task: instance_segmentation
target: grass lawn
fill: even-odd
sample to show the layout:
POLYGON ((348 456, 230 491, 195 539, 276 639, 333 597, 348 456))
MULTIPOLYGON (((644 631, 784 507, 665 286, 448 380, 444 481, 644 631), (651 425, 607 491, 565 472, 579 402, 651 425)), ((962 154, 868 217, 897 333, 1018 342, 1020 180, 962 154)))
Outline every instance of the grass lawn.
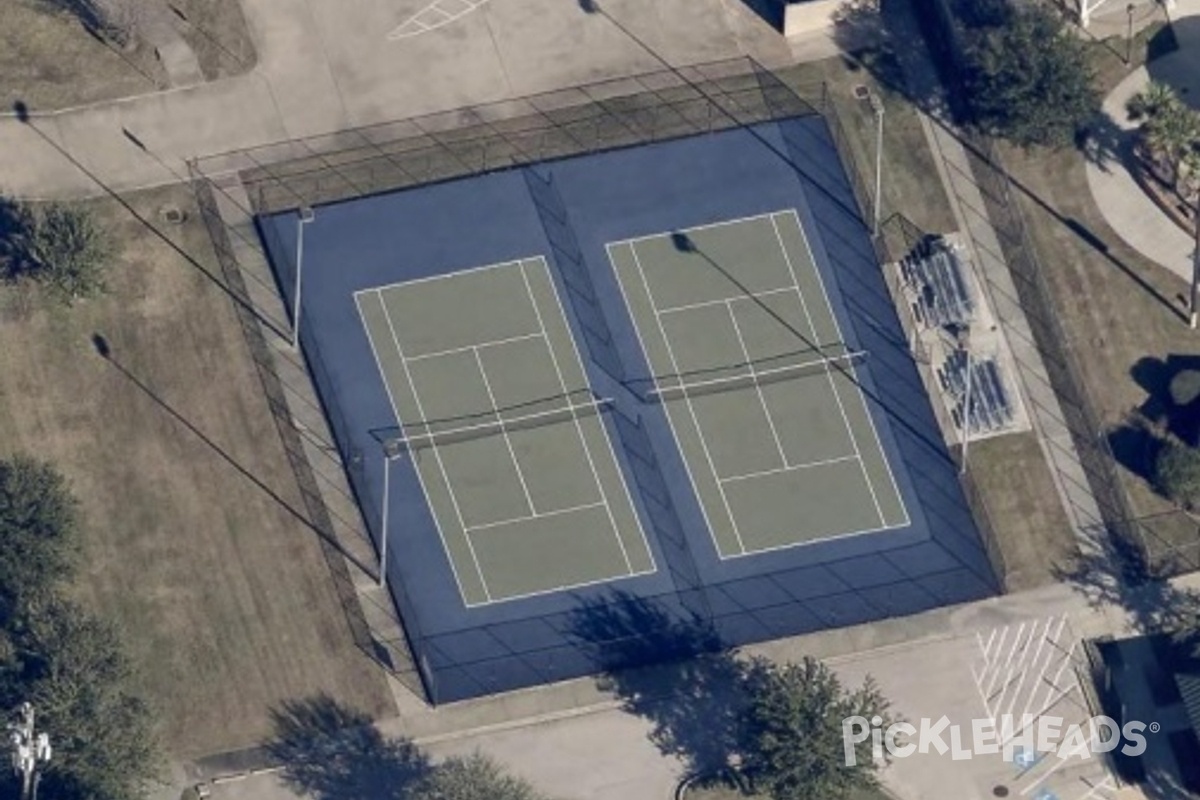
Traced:
MULTIPOLYGON (((110 198, 93 204, 124 250, 111 274, 109 295, 68 309, 40 309, 14 314, 10 295, 0 321, 0 454, 25 451, 55 463, 67 474, 82 504, 87 556, 75 591, 84 602, 119 621, 144 676, 142 684, 161 714, 165 744, 173 757, 190 758, 254 745, 270 733, 269 709, 286 700, 322 692, 376 717, 392 708, 384 677, 354 645, 317 537, 296 513, 304 507, 230 299, 196 266, 180 256, 110 198), (98 333, 110 344, 112 364, 97 355, 90 341, 98 333)), ((219 274, 215 256, 189 190, 173 186, 129 196, 132 205, 209 272, 219 274), (158 209, 172 203, 188 212, 188 222, 175 227, 159 221, 158 209)))
MULTIPOLYGON (((896 69, 874 53, 864 52, 853 58, 835 58, 794 68, 796 86, 826 81, 858 169, 866 183, 873 181, 876 122, 868 105, 852 96, 853 86, 863 83, 884 100, 884 217, 899 211, 925 233, 946 233, 958 227, 916 110, 901 92, 885 87, 872 73, 899 75, 896 69)), ((1014 592, 1054 581, 1047 553, 1066 558, 1074 549, 1074 536, 1034 433, 1020 433, 976 442, 971 448, 971 468, 980 497, 986 505, 991 524, 1008 569, 1006 586, 1014 592)))
POLYGON ((831 100, 844 129, 855 164, 868 190, 873 191, 875 152, 877 131, 875 117, 867 103, 854 97, 853 88, 862 83, 883 99, 885 114, 883 158, 883 218, 900 211, 922 230, 931 233, 951 232, 957 226, 941 182, 930 178, 938 174, 916 110, 901 93, 885 87, 859 59, 872 61, 881 57, 865 51, 857 56, 840 56, 797 66, 781 72, 781 76, 812 104, 821 108, 820 83, 825 82, 831 100))
MULTIPOLYGON (((143 45, 128 52, 95 38, 68 13, 53 11, 54 0, 0 0, 0 100, 7 111, 18 99, 35 111, 46 111, 153 92, 169 88, 168 77, 151 47, 143 45)), ((256 61, 239 0, 173 0, 172 5, 188 17, 188 23, 177 26, 196 54, 204 74, 210 80, 247 71, 256 61)))
MULTIPOLYGON (((1005 159, 1013 178, 1024 188, 1016 192, 1055 300, 1058 313, 1091 400, 1110 433, 1128 421, 1130 413, 1149 400, 1148 390, 1134 378, 1134 367, 1143 359, 1196 353, 1200 340, 1180 317, 1187 283, 1133 250, 1108 226, 1093 198, 1087 182, 1084 156, 1074 149, 1057 152, 1005 152, 1005 159)), ((1155 517, 1152 526, 1161 542, 1195 542, 1196 523, 1173 513, 1175 507, 1152 490, 1135 459, 1128 459, 1121 472, 1136 517, 1155 517)), ((1093 45, 1103 93, 1109 91, 1128 71, 1110 47, 1093 45)), ((1144 58, 1145 46, 1134 49, 1136 58, 1144 58)))
POLYGON ((1054 485, 1050 469, 1042 452, 1036 433, 1029 431, 980 440, 970 443, 969 456, 974 479, 996 529, 999 547, 1007 567, 1006 586, 1009 591, 1022 591, 1055 581, 1052 566, 1067 562, 1075 551, 1076 545, 1073 532, 1054 485))

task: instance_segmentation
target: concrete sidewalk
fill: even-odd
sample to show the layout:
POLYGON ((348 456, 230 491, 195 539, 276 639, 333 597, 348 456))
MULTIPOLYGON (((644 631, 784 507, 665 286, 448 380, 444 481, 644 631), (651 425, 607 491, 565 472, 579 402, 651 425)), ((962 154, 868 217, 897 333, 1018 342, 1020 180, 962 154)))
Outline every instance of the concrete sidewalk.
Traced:
POLYGON ((1108 152, 1099 158, 1088 160, 1087 179, 1095 200, 1107 222, 1121 238, 1140 253, 1189 282, 1192 274, 1193 238, 1171 220, 1140 187, 1129 171, 1136 126, 1126 112, 1126 103, 1153 80, 1174 87, 1188 103, 1195 104, 1200 96, 1200 0, 1180 0, 1172 15, 1179 49, 1133 71, 1104 100, 1102 112, 1112 131, 1111 142, 1104 143, 1108 152))
POLYGON ((342 4, 305 0, 245 0, 245 12, 260 58, 253 72, 239 77, 99 105, 45 114, 34 108, 28 125, 9 114, 0 119, 0 192, 23 198, 86 196, 176 182, 186 175, 186 160, 236 149, 515 97, 658 69, 663 65, 632 38, 631 33, 676 66, 750 54, 769 66, 790 63, 796 58, 788 43, 738 0, 607 0, 602 4, 611 16, 585 13, 574 0, 490 0, 451 22, 414 36, 391 41, 387 34, 427 5, 429 0, 356 0, 350 14, 342 4))

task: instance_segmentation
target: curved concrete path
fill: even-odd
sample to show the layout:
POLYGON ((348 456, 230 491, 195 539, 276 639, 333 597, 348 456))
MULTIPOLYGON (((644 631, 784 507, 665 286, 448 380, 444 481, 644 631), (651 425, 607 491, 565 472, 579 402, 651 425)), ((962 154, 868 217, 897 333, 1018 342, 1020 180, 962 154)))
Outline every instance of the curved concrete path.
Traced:
MULTIPOLYGON (((27 124, 11 113, 0 116, 0 192, 25 199, 95 195, 107 188, 125 190, 175 182, 186 174, 186 160, 284 139, 324 133, 661 69, 662 64, 602 14, 585 14, 576 0, 495 0, 469 3, 471 12, 397 41, 387 35, 429 9, 431 0, 357 0, 351 5, 320 0, 243 0, 245 15, 260 58, 253 72, 240 77, 45 115, 33 108, 27 124)), ((675 65, 752 55, 769 66, 792 62, 790 46, 739 0, 605 0, 602 4, 616 20, 675 65)))
POLYGON ((1167 217, 1135 181, 1127 166, 1133 146, 1136 125, 1129 120, 1125 107, 1128 100, 1153 80, 1175 87, 1193 105, 1200 101, 1200 0, 1180 0, 1173 16, 1179 49, 1134 71, 1113 90, 1103 103, 1103 112, 1110 127, 1104 135, 1103 154, 1087 163, 1087 178, 1093 195, 1107 222, 1124 241, 1147 257, 1188 281, 1192 275, 1193 238, 1167 217))

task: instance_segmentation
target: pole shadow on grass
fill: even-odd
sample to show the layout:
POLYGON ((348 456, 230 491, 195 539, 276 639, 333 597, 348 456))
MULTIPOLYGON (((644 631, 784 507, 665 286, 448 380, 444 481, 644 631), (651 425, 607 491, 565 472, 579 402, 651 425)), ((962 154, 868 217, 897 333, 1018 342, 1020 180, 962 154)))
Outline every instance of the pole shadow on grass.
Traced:
POLYGON ((267 754, 281 769, 281 778, 288 788, 314 800, 407 800, 412 789, 428 776, 432 765, 410 740, 399 738, 387 738, 376 729, 367 715, 339 703, 328 695, 323 693, 298 700, 288 701, 272 711, 273 736, 266 745, 267 754))
POLYGON ((690 774, 707 773, 727 767, 745 739, 741 718, 747 699, 747 687, 754 674, 754 665, 726 647, 709 622, 682 608, 662 604, 618 590, 600 599, 586 601, 573 613, 570 632, 592 652, 594 659, 605 671, 598 684, 621 699, 625 711, 646 719, 651 725, 650 741, 665 755, 681 760, 690 774))
POLYGON ((98 332, 91 336, 91 344, 96 353, 176 421, 182 425, 214 453, 283 509, 366 574, 374 574, 372 569, 362 563, 352 554, 345 550, 332 533, 324 530, 246 467, 158 394, 120 361, 107 338, 98 332))

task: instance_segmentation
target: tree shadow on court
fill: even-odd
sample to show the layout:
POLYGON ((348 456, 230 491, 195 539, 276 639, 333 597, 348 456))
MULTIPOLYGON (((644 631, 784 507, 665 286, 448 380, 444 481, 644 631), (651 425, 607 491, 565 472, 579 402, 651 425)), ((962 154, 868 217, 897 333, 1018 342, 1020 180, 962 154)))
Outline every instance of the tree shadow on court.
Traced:
POLYGON ((689 773, 704 773, 727 766, 745 738, 742 717, 749 681, 753 680, 754 665, 723 644, 719 635, 705 619, 683 609, 670 607, 619 590, 602 599, 586 601, 572 613, 571 633, 588 647, 605 671, 597 683, 618 696, 627 712, 644 718, 653 725, 650 739, 660 752, 683 761, 689 773))
POLYGON ((266 746, 267 754, 280 765, 282 781, 291 789, 315 800, 405 800, 410 797, 410 791, 431 772, 431 764, 413 743, 405 739, 388 739, 376 729, 367 715, 342 705, 325 693, 289 702, 271 711, 274 734, 266 746))

